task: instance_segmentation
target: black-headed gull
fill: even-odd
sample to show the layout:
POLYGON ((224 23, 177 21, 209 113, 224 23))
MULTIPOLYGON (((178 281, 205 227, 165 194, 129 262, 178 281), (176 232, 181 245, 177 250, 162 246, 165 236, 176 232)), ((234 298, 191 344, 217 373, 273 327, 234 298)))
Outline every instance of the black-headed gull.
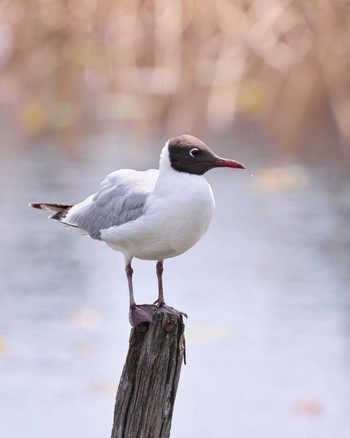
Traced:
POLYGON ((211 187, 203 175, 210 169, 218 167, 226 167, 244 169, 244 166, 236 161, 222 158, 216 155, 208 146, 198 139, 189 135, 182 135, 167 141, 161 152, 159 170, 136 171, 129 169, 118 170, 109 174, 102 183, 98 191, 81 202, 73 205, 49 203, 29 203, 31 207, 56 212, 49 217, 69 226, 76 227, 94 239, 103 241, 113 249, 124 254, 129 288, 130 307, 129 318, 132 327, 152 320, 152 314, 157 306, 165 312, 177 315, 184 313, 166 305, 164 299, 162 277, 164 259, 180 255, 196 244, 206 231, 212 218, 215 204, 211 187), (155 260, 158 280, 158 298, 154 305, 137 305, 134 299, 131 262, 134 257, 145 260, 155 260))

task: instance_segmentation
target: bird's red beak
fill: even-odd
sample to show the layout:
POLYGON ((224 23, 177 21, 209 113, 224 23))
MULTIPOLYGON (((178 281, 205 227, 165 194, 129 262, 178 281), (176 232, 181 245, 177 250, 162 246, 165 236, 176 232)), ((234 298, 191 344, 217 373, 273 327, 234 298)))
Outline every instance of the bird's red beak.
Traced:
POLYGON ((227 159, 218 157, 218 160, 213 163, 212 166, 213 167, 227 167, 232 168, 245 169, 245 166, 238 162, 234 160, 227 159))

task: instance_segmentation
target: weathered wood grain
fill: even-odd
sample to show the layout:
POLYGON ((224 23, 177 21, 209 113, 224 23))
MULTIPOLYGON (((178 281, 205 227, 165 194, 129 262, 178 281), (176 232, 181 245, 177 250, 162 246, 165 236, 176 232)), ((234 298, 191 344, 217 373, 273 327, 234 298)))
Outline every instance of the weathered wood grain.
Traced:
POLYGON ((176 393, 185 352, 184 333, 184 325, 181 317, 176 317, 157 310, 154 315, 153 323, 132 329, 129 344, 129 349, 117 392, 112 433, 112 438, 165 438, 170 436, 171 423, 176 393))

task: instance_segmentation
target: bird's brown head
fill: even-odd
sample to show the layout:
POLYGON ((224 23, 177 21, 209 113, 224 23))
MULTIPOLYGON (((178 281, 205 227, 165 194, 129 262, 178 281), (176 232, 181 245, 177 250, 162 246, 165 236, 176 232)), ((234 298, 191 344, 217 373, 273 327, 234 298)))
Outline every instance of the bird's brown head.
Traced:
POLYGON ((180 172, 184 172, 198 175, 202 175, 209 170, 216 167, 226 167, 244 169, 245 167, 239 162, 229 159, 219 157, 203 142, 197 138, 190 135, 182 135, 171 139, 168 142, 169 157, 172 168, 180 172))

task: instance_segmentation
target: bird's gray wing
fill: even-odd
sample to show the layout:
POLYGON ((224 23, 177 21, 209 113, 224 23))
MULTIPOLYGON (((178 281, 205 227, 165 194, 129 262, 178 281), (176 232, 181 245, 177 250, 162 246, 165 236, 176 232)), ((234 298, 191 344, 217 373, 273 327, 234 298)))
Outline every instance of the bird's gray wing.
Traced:
POLYGON ((152 169, 143 172, 126 169, 122 169, 109 174, 101 184, 99 191, 82 202, 73 206, 62 220, 65 224, 75 226, 86 232, 94 239, 100 239, 100 231, 115 226, 121 225, 135 220, 144 213, 145 205, 147 199, 154 188, 158 175, 158 170, 152 169))

